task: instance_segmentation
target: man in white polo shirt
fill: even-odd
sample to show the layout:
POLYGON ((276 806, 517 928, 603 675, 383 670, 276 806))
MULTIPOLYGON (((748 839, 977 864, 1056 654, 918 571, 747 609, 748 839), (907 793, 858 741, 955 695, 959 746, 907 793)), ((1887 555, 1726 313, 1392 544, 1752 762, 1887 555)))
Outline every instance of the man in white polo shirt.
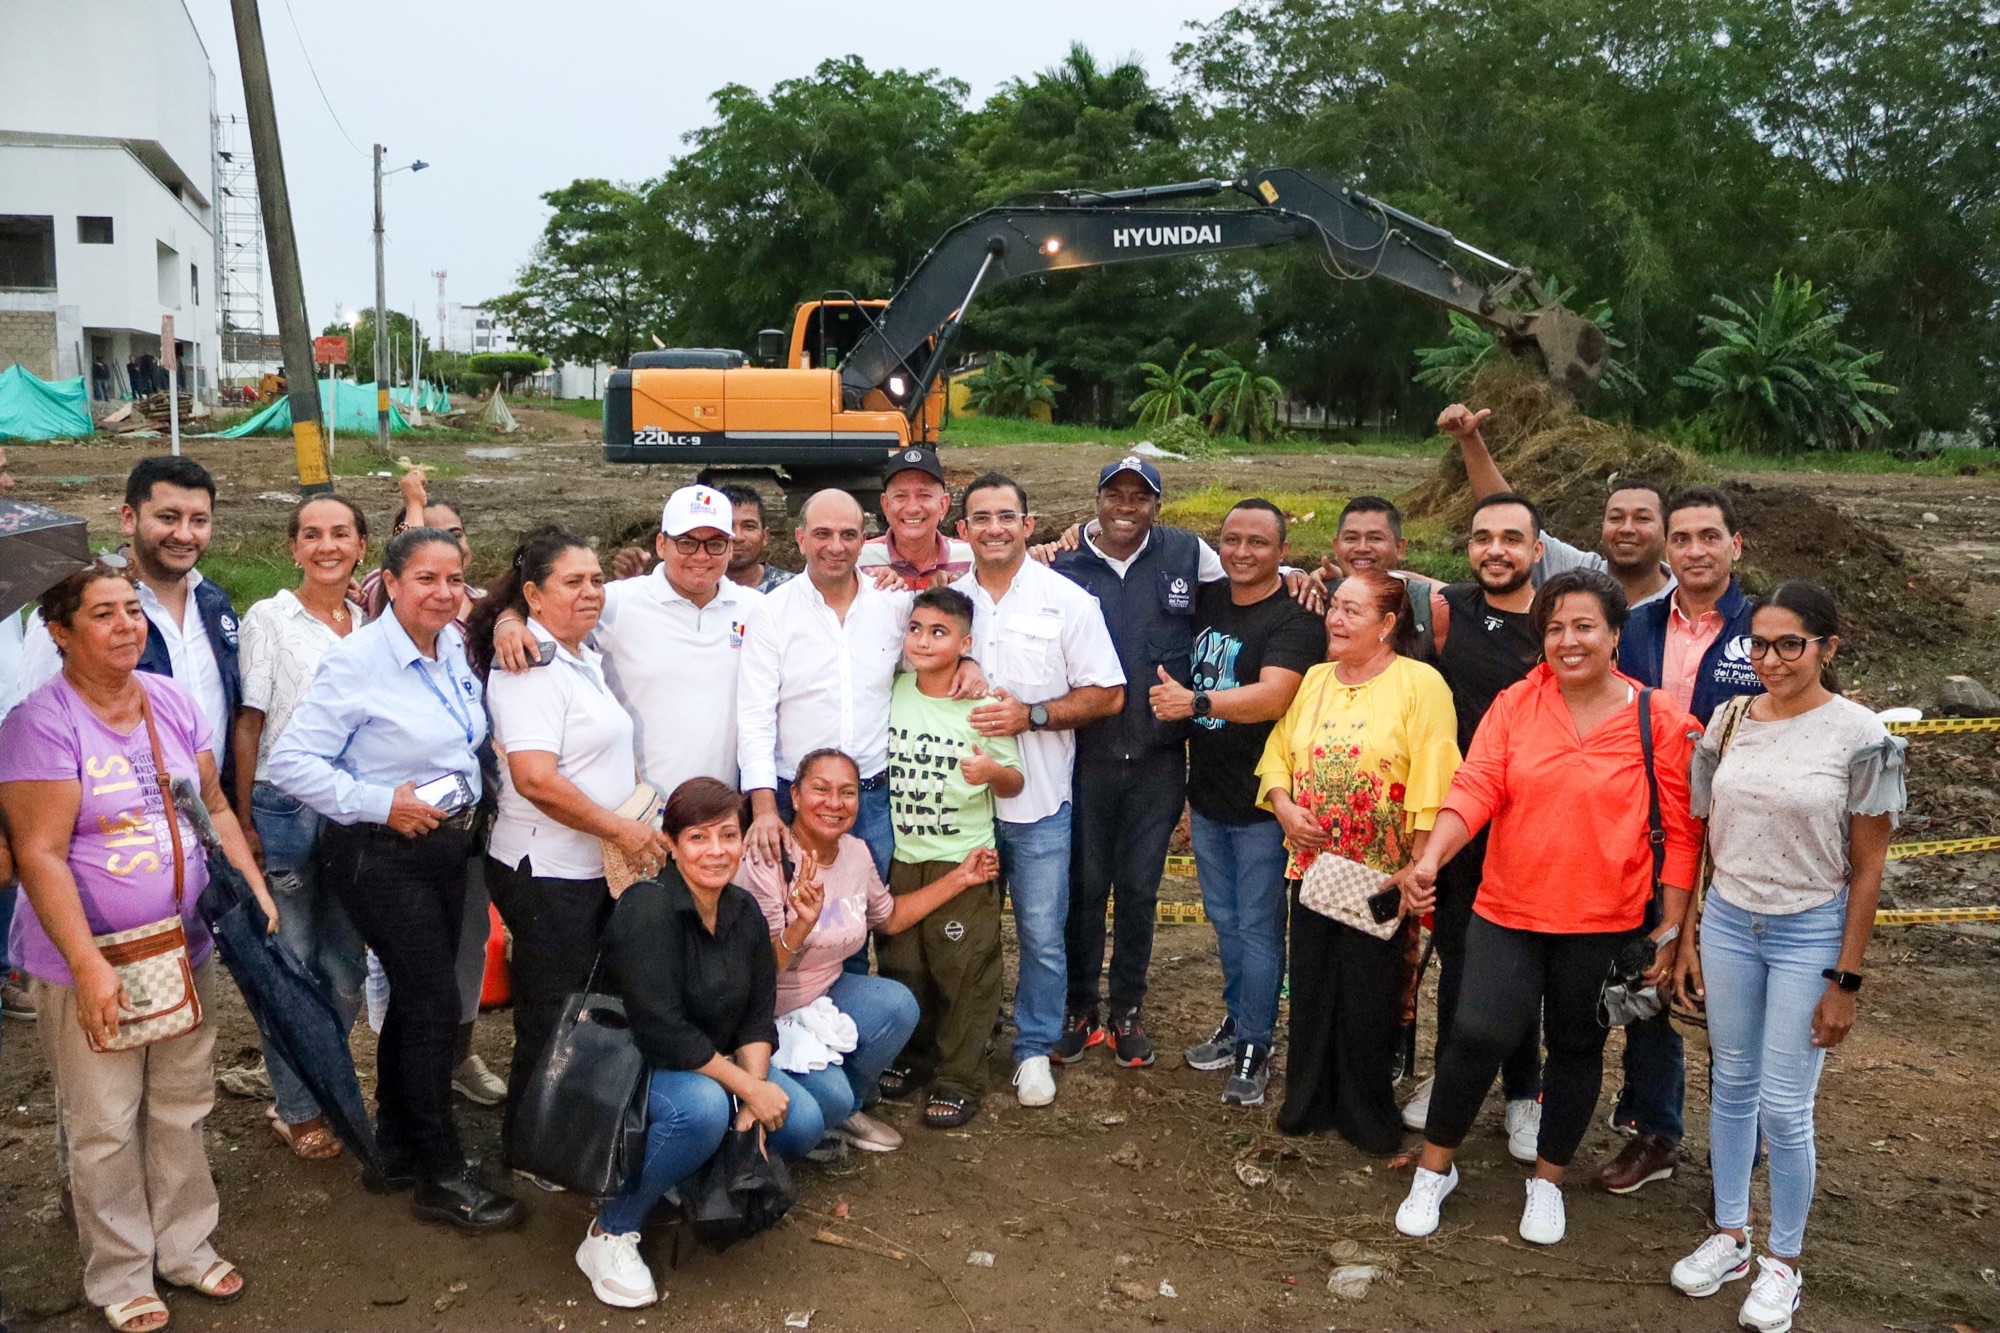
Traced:
MULTIPOLYGON (((707 776, 735 785, 737 778, 737 664, 749 625, 756 619, 764 594, 724 578, 730 555, 734 507, 714 488, 697 485, 676 490, 666 501, 655 546, 661 561, 650 574, 607 584, 605 607, 594 635, 608 685, 634 719, 636 748, 643 778, 665 798, 690 777, 707 776)), ((509 612, 495 625, 495 661, 510 670, 523 668, 537 649, 517 616, 509 612)))
POLYGON ((1096 599, 1073 582, 1026 556, 1034 525, 1022 486, 1007 476, 989 472, 967 487, 960 533, 973 546, 974 570, 951 585, 971 598, 975 607, 973 654, 995 691, 992 700, 973 710, 969 720, 981 734, 1017 736, 1026 781, 1021 794, 996 802, 999 850, 1017 925, 1020 958, 1015 997, 1016 1096, 1024 1106, 1047 1106, 1056 1096, 1049 1057, 1060 1035, 1067 982, 1065 935, 1071 864, 1071 786, 1076 728, 1121 711, 1127 678, 1096 599))

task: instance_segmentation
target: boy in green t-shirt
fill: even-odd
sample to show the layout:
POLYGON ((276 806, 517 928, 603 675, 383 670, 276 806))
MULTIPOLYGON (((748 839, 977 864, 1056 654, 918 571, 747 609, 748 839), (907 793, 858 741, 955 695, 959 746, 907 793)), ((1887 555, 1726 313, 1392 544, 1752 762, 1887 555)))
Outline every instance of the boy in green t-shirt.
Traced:
MULTIPOLYGON (((889 884, 892 895, 908 894, 954 871, 972 851, 995 847, 994 798, 1018 795, 1025 782, 1015 738, 978 736, 968 719, 978 700, 948 697, 960 660, 971 653, 974 609, 967 595, 947 587, 920 592, 913 601, 903 649, 911 671, 897 677, 892 696, 889 730, 890 808, 896 843, 889 884)), ((931 1082, 923 1122, 934 1128, 955 1128, 974 1118, 987 1086, 985 1049, 1003 996, 1000 888, 998 878, 966 890, 904 933, 876 936, 878 973, 908 985, 920 1003, 920 1020, 896 1064, 908 1089, 931 1082)))

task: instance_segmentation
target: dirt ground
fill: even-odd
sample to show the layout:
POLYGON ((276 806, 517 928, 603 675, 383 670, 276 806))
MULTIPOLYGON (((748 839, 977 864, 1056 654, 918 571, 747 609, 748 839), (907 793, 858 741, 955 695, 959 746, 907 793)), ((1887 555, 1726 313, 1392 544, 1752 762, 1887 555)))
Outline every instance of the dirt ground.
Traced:
MULTIPOLYGON (((570 1257, 588 1216, 580 1200, 529 1192, 530 1222, 515 1234, 475 1239, 416 1225, 401 1201, 364 1194, 349 1163, 298 1163, 267 1132, 258 1103, 222 1096, 209 1123, 210 1154, 223 1200, 218 1246, 249 1273, 250 1295, 228 1308, 171 1297, 179 1329, 373 1330, 770 1329, 809 1313, 811 1329, 1730 1329, 1741 1289, 1693 1303, 1666 1286, 1666 1268, 1705 1233, 1706 1037, 1689 1033, 1688 1136, 1680 1175, 1623 1200, 1573 1185, 1568 1241, 1543 1253, 1516 1238, 1523 1170, 1505 1156, 1496 1098, 1463 1153, 1464 1181, 1437 1236, 1415 1243, 1396 1236, 1389 1218, 1407 1186, 1407 1167, 1362 1156, 1338 1139, 1285 1140, 1271 1129, 1283 1077, 1251 1112, 1219 1105, 1220 1076, 1186 1070, 1178 1055, 1219 1017, 1219 977, 1212 931, 1188 924, 1160 928, 1148 1011, 1163 1057, 1152 1071, 1119 1071, 1100 1055, 1060 1075, 1061 1097, 1046 1111, 1015 1106, 1000 1057, 984 1114, 960 1133, 926 1132, 903 1107, 886 1112, 910 1137, 903 1152, 799 1170, 800 1204, 784 1227, 720 1256, 688 1249, 670 1272, 665 1227, 645 1247, 667 1297, 653 1310, 617 1313, 596 1305, 570 1257), (1331 1268, 1372 1261, 1387 1271, 1358 1302, 1328 1293, 1331 1268), (822 1228, 860 1244, 905 1251, 903 1261, 814 1242, 822 1228)), ((1820 1099, 1820 1189, 1805 1259, 1804 1330, 2000 1328, 2000 929, 1924 927, 1878 932, 1857 1032, 1829 1061, 1820 1099)), ((1932 574, 1963 592, 1976 631, 1956 650, 1871 663, 1862 680, 1870 703, 1927 702, 1946 669, 1992 677, 1995 612, 2000 612, 2000 479, 1758 474, 1756 484, 1798 484, 1893 534, 1932 574)), ((409 450, 465 469, 436 488, 462 505, 475 548, 497 560, 508 533, 553 518, 611 541, 652 515, 679 472, 603 465, 588 421, 517 407, 527 437, 409 450)), ((0 1278, 13 1328, 102 1328, 82 1299, 73 1231, 56 1210, 52 1095, 30 1024, 7 1022, 0 1061, 0 1278)), ((1913 753, 1912 840, 2000 833, 2000 735, 1922 739, 1913 753)), ((1429 473, 1429 460, 1353 456, 1332 448, 1324 455, 1165 465, 1168 485, 1398 493, 1429 473)), ((108 540, 125 469, 162 442, 11 448, 20 497, 80 513, 108 540)), ((277 527, 290 503, 290 446, 278 441, 192 442, 221 483, 220 536, 277 527)), ((1046 523, 1081 516, 1109 447, 1016 446, 946 451, 954 477, 997 467, 1021 476, 1046 523)), ((1893 862, 1886 896, 1898 906, 2000 903, 2000 854, 1893 862)), ((254 1031, 233 999, 219 1006, 221 1064, 254 1057, 254 1031)), ((385 521, 396 503, 390 479, 352 476, 340 484, 385 521)), ((497 1147, 498 1115, 460 1102, 461 1123, 476 1154, 497 1147)), ((504 1010, 481 1020, 479 1049, 504 1069, 510 1033, 504 1010)), ((1585 1169, 1617 1146, 1600 1121, 1578 1158, 1585 1169)), ((374 1040, 362 1027, 354 1045, 367 1082, 374 1040)), ((1426 995, 1420 1065, 1429 1069, 1431 999, 1426 995)), ((1193 902, 1195 884, 1170 880, 1162 896, 1193 902)), ((1606 1080, 1615 1091, 1619 1036, 1613 1035, 1606 1080)))

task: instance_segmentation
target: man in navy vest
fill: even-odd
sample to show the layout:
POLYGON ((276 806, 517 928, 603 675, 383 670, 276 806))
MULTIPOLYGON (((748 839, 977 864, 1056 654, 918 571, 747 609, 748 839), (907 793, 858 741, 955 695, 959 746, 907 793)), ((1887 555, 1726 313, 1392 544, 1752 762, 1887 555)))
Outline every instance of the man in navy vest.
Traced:
POLYGON ((1078 1060, 1090 1046, 1108 1041, 1115 1061, 1132 1068, 1151 1065, 1156 1055, 1140 1016, 1154 935, 1158 890, 1170 837, 1185 804, 1187 723, 1155 720, 1148 695, 1163 670, 1183 686, 1191 680, 1195 595, 1199 583, 1227 578, 1217 554, 1193 532, 1157 524, 1162 486, 1158 469, 1142 458, 1131 455, 1102 469, 1097 489, 1097 518, 1083 530, 1075 548, 1054 555, 1054 568, 1097 597, 1127 679, 1122 711, 1079 730, 1074 784, 1071 888, 1066 935, 1068 998, 1063 1034, 1052 1057, 1058 1064, 1078 1060), (1099 1022, 1099 986, 1106 946, 1105 913, 1116 891, 1109 987, 1109 1028, 1099 1022))
MULTIPOLYGON (((150 625, 137 669, 174 678, 189 691, 212 731, 224 792, 236 793, 231 727, 242 694, 238 666, 238 623, 228 593, 218 584, 203 578, 196 567, 211 539, 216 486, 205 467, 185 456, 153 456, 143 459, 129 472, 120 520, 136 568, 139 598, 150 625)), ((37 613, 28 630, 21 660, 23 694, 61 670, 60 658, 37 613)))
MULTIPOLYGON (((1753 606, 1733 576, 1743 545, 1737 514, 1727 494, 1708 486, 1682 489, 1666 505, 1667 554, 1676 582, 1671 595, 1634 608, 1621 638, 1618 667, 1628 675, 1668 693, 1705 727, 1719 706, 1735 695, 1763 692, 1747 652, 1753 606)), ((1612 1120, 1614 1127, 1633 1136, 1621 1152, 1596 1173, 1600 1185, 1624 1195, 1675 1172, 1683 1126, 1685 1071, 1682 1038, 1665 1013, 1627 1026, 1623 1086, 1612 1120)))

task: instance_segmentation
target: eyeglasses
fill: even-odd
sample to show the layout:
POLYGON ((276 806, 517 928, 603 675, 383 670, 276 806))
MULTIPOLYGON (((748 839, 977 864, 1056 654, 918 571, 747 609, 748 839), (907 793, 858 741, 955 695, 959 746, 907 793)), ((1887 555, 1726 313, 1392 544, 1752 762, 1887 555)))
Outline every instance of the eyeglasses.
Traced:
POLYGON ((690 536, 683 536, 671 539, 676 550, 683 556, 693 556, 699 551, 715 557, 728 555, 732 548, 731 538, 723 537, 701 539, 690 536))
POLYGON ((1811 636, 1786 635, 1773 639, 1767 639, 1753 635, 1748 638, 1748 655, 1754 660, 1762 660, 1768 653, 1775 651, 1780 661, 1789 662, 1798 660, 1809 644, 1824 642, 1824 636, 1811 636))
POLYGON ((968 514, 965 519, 969 527, 976 528, 1001 527, 1012 527, 1020 524, 1025 517, 1021 512, 1012 510, 986 511, 982 510, 968 514))

